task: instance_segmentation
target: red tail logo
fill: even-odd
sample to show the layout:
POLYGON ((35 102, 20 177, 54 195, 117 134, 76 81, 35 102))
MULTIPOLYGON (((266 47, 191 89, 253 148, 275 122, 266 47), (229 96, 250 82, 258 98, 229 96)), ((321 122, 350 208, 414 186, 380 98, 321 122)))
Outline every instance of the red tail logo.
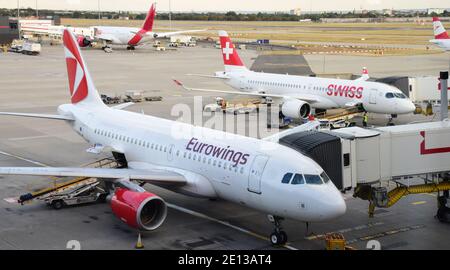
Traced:
POLYGON ((220 31, 219 33, 220 37, 221 49, 222 49, 223 59, 225 65, 241 66, 245 66, 244 65, 237 52, 231 40, 228 36, 228 34, 224 31, 220 31))
POLYGON ((128 45, 132 46, 136 46, 142 39, 146 33, 152 31, 154 22, 154 20, 156 13, 156 7, 153 3, 149 11, 142 27, 133 37, 129 40, 128 45))
POLYGON ((156 7, 153 3, 149 11, 142 27, 142 30, 148 31, 152 31, 153 27, 154 20, 156 13, 156 7))
POLYGON ((64 30, 63 39, 65 49, 65 53, 67 69, 68 73, 69 85, 71 96, 71 102, 75 104, 81 101, 87 97, 88 93, 88 88, 84 64, 79 51, 79 48, 74 38, 70 32, 66 29, 64 30))

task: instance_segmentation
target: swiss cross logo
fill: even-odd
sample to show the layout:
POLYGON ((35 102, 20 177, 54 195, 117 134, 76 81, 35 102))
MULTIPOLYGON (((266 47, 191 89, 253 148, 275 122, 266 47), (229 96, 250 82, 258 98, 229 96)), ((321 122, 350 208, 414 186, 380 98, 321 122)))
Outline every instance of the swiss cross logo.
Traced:
POLYGON ((72 35, 69 31, 65 30, 63 38, 65 50, 66 63, 67 67, 69 83, 69 87, 71 95, 71 99, 72 103, 77 103, 81 101, 87 97, 88 91, 87 81, 85 72, 85 68, 77 45, 72 35))
POLYGON ((223 49, 223 54, 224 54, 227 61, 230 60, 230 55, 232 55, 234 51, 234 48, 232 47, 230 47, 230 42, 227 41, 224 48, 223 49))

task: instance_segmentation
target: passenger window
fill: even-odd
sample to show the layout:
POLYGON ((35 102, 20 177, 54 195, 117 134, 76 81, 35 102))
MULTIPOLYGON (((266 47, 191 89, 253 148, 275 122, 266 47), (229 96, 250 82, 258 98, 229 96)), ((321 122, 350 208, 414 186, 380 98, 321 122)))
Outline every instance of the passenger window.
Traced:
POLYGON ((323 184, 322 180, 319 175, 305 175, 305 179, 307 184, 313 184, 318 185, 323 184))
POLYGON ((302 174, 295 174, 295 175, 291 183, 291 184, 296 185, 300 184, 304 184, 305 182, 304 178, 302 174))
POLYGON ((283 184, 288 184, 290 181, 293 175, 292 173, 286 173, 283 178, 282 181, 283 184))
POLYGON ((390 92, 386 93, 385 97, 386 95, 386 99, 387 97, 389 99, 394 98, 394 94, 390 92))
POLYGON ((325 183, 328 183, 330 180, 329 176, 324 172, 320 175, 325 183))

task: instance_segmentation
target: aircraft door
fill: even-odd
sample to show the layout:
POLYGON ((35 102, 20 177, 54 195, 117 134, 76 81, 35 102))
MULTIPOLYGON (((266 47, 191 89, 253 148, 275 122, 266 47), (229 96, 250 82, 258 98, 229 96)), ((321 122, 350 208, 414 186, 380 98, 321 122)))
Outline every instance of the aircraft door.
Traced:
POLYGON ((173 157, 175 149, 175 147, 172 143, 169 147, 167 154, 167 157, 168 161, 173 161, 173 157))
POLYGON ((248 181, 248 191, 251 192, 258 194, 261 194, 261 180, 264 169, 268 161, 268 157, 263 155, 259 155, 255 157, 255 158, 250 169, 248 181))
POLYGON ((377 97, 378 93, 377 89, 370 89, 369 103, 372 104, 377 104, 377 97))

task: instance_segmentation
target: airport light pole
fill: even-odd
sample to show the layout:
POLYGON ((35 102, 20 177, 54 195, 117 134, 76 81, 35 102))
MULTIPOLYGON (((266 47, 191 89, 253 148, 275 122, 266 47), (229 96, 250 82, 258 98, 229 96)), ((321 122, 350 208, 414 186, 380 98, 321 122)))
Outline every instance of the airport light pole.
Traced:
POLYGON ((36 17, 39 18, 38 9, 38 0, 36 0, 36 17))
POLYGON ((171 0, 169 0, 169 26, 170 32, 172 30, 172 26, 171 15, 171 0))
POLYGON ((100 5, 100 0, 98 0, 98 18, 99 22, 101 18, 100 5))

